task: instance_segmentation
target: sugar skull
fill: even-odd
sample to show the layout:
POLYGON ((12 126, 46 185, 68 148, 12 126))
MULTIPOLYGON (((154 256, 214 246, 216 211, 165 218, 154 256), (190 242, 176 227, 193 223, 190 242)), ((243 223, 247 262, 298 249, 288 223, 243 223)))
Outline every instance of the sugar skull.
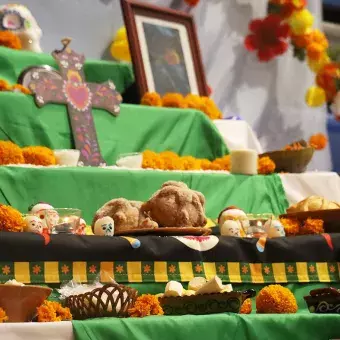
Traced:
POLYGON ((40 235, 43 231, 43 223, 41 219, 37 216, 33 215, 29 215, 24 218, 24 220, 26 225, 25 230, 27 232, 39 233, 40 235))
POLYGON ((220 234, 224 236, 230 236, 237 237, 241 237, 241 232, 242 228, 240 222, 238 221, 230 220, 226 220, 220 227, 220 234))
POLYGON ((245 235, 244 229, 246 229, 249 225, 249 221, 245 212, 238 208, 233 206, 232 206, 223 210, 220 214, 218 218, 218 222, 220 227, 220 231, 221 235, 225 236, 244 237, 245 235))
POLYGON ((54 207, 47 203, 41 202, 38 203, 29 207, 29 213, 38 216, 42 221, 44 228, 46 228, 50 229, 59 222, 59 217, 58 213, 54 210, 54 207))
POLYGON ((104 217, 97 220, 94 226, 94 233, 95 235, 104 236, 113 236, 114 234, 114 221, 111 217, 107 216, 104 217))
POLYGON ((84 219, 80 218, 79 225, 75 232, 75 234, 80 235, 85 235, 86 233, 85 231, 86 227, 86 223, 84 219))
POLYGON ((22 45, 22 49, 34 52, 42 52, 40 45, 40 40, 42 35, 42 31, 38 25, 35 19, 29 10, 25 6, 18 4, 9 4, 0 6, 0 30, 4 31, 5 30, 11 31, 18 36, 21 41, 22 45))

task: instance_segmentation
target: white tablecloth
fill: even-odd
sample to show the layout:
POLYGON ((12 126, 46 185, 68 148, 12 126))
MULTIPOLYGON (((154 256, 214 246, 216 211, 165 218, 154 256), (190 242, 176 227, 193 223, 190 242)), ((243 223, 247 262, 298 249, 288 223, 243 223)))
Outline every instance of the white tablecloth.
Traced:
POLYGON ((66 322, 44 323, 10 323, 0 324, 0 339, 3 340, 69 340, 74 340, 72 322, 66 322))
POLYGON ((259 154, 263 153, 262 148, 255 134, 252 129, 247 122, 243 121, 231 120, 214 120, 215 124, 223 138, 226 144, 230 150, 241 149, 251 149, 256 150, 259 154))
POLYGON ((281 180, 286 193, 286 196, 290 204, 294 204, 304 199, 309 196, 314 195, 320 196, 324 197, 329 200, 339 202, 340 204, 340 178, 337 173, 329 172, 306 172, 308 173, 296 174, 280 174, 281 180))

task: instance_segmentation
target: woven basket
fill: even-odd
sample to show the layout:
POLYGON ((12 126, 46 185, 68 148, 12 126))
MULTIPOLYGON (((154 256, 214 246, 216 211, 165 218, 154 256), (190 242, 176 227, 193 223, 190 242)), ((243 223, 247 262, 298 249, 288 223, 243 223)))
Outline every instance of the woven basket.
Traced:
POLYGON ((69 307, 75 320, 82 320, 90 318, 107 317, 128 317, 128 309, 132 308, 136 300, 138 292, 134 289, 120 285, 111 283, 113 284, 107 284, 100 288, 97 288, 90 292, 78 295, 73 295, 67 298, 65 302, 67 307, 69 307))
POLYGON ((305 171, 312 158, 314 153, 314 149, 310 147, 307 147, 300 150, 287 150, 275 151, 262 154, 260 157, 268 156, 275 162, 276 168, 275 172, 301 173, 305 171))

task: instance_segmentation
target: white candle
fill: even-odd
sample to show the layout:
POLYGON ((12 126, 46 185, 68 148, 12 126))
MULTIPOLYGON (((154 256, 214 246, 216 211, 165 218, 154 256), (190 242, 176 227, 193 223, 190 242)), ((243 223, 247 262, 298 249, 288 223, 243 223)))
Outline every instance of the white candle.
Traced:
POLYGON ((235 150, 231 151, 231 173, 237 174, 252 175, 257 175, 258 157, 257 153, 255 150, 245 149, 243 150, 235 150))

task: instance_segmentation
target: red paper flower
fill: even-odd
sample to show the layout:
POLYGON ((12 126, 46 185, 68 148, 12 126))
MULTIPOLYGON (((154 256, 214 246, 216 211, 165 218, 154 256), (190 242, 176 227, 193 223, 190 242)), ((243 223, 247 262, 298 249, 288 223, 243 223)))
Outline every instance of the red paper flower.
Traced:
POLYGON ((187 4, 192 7, 194 7, 198 4, 200 0, 184 0, 186 4, 187 4))
POLYGON ((249 25, 249 30, 252 32, 245 39, 244 43, 247 50, 252 51, 257 51, 258 59, 262 62, 267 62, 279 55, 285 53, 288 48, 288 44, 286 40, 289 36, 289 25, 283 22, 281 18, 278 15, 272 14, 263 19, 257 19, 252 21, 249 25))

